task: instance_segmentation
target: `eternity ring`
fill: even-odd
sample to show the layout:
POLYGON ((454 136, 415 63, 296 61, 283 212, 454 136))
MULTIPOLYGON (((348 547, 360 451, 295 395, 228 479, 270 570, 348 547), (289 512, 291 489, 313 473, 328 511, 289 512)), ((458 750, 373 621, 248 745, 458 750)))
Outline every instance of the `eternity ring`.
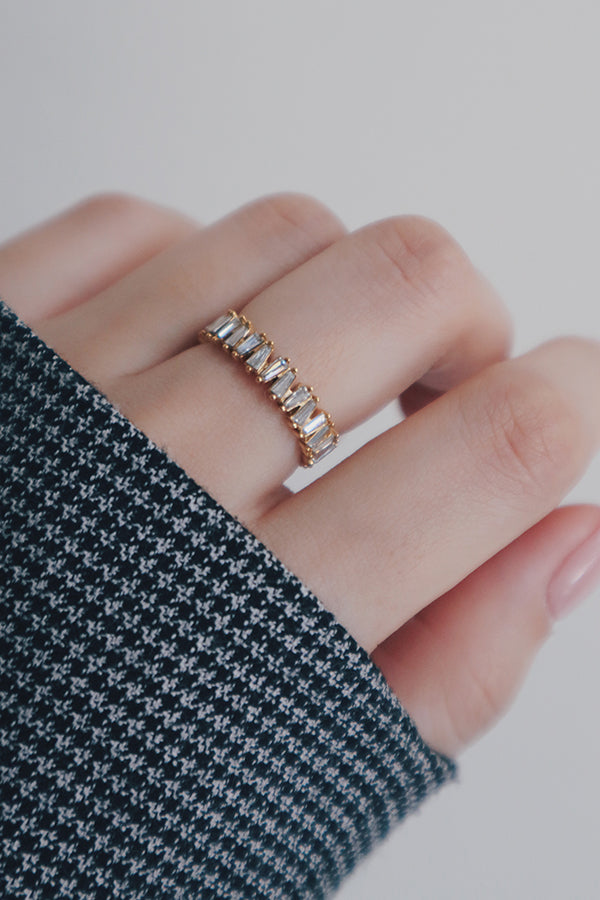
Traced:
POLYGON ((291 366, 289 359, 281 357, 270 359, 274 344, 262 333, 257 333, 251 323, 245 316, 230 309, 198 333, 198 340, 215 342, 235 358, 242 361, 247 372, 253 374, 259 382, 267 384, 269 396, 275 401, 286 416, 286 420, 295 432, 301 447, 301 465, 307 467, 326 456, 338 444, 339 436, 329 413, 318 408, 319 399, 311 387, 295 382, 297 369, 291 366))

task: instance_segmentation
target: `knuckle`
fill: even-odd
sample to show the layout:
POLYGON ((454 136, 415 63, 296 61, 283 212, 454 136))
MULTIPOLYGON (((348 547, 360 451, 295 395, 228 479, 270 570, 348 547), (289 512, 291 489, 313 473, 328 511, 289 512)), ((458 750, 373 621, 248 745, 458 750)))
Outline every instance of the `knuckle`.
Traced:
POLYGON ((452 270, 465 267, 466 256, 460 246, 448 232, 439 224, 427 218, 418 216, 398 216, 375 224, 374 237, 377 246, 405 280, 419 288, 428 287, 431 281, 438 278, 440 270, 452 270))
POLYGON ((340 238, 345 232, 344 227, 334 214, 322 203, 309 195, 291 192, 281 192, 262 197, 252 202, 249 207, 250 214, 257 219, 263 228, 273 229, 277 232, 283 231, 287 234, 291 232, 294 237, 306 244, 307 238, 312 242, 323 244, 330 243, 340 238))
POLYGON ((152 202, 124 192, 102 192, 89 196, 79 203, 79 212, 83 217, 94 222, 105 223, 109 226, 113 224, 128 233, 143 235, 149 240, 156 242, 159 248, 166 242, 180 239, 197 230, 199 224, 172 210, 157 205, 152 202))
POLYGON ((368 228, 368 243, 375 257, 374 261, 384 280, 388 281, 395 295, 399 285, 410 288, 407 299, 411 299, 416 305, 424 306, 429 314, 432 302, 441 302, 446 308, 449 297, 460 297, 464 291, 455 289, 465 283, 465 277, 473 270, 470 261, 458 243, 443 226, 425 217, 413 215, 406 215, 383 220, 368 228))
POLYGON ((119 218, 143 215, 147 212, 149 205, 146 201, 124 192, 101 192, 89 196, 82 200, 79 205, 80 209, 83 214, 92 218, 119 218))
POLYGON ((539 496, 565 486, 572 480, 581 452, 583 426, 578 415, 561 392, 543 377, 529 373, 525 377, 506 372, 500 377, 492 378, 482 392, 482 399, 468 411, 466 403, 461 411, 467 426, 466 437, 484 469, 484 474, 504 492, 539 496))

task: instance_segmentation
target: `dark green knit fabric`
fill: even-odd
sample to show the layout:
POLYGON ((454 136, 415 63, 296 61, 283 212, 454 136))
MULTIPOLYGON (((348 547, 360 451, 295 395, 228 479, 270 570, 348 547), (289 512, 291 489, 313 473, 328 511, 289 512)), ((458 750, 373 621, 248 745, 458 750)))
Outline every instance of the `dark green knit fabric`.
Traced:
POLYGON ((319 601, 262 543, 49 348, 0 300, 0 750, 1 832, 0 895, 4 898, 245 898, 318 898, 328 896, 355 865, 410 809, 455 772, 453 763, 428 749, 369 657, 319 601))

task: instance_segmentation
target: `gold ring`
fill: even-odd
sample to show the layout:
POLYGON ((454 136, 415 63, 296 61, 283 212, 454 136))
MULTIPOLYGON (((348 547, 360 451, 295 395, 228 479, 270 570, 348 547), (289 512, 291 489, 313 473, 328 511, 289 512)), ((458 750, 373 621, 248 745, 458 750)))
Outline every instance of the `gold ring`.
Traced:
POLYGON ((286 420, 295 432, 301 447, 301 465, 307 467, 326 456, 338 443, 339 435, 329 414, 318 407, 319 399, 311 387, 295 382, 297 369, 292 367, 289 359, 281 357, 271 358, 273 343, 262 333, 257 333, 252 324, 245 316, 231 309, 199 332, 198 337, 199 342, 209 341, 219 345, 233 357, 242 361, 247 372, 253 374, 259 382, 268 385, 268 394, 275 401, 286 416, 286 420))

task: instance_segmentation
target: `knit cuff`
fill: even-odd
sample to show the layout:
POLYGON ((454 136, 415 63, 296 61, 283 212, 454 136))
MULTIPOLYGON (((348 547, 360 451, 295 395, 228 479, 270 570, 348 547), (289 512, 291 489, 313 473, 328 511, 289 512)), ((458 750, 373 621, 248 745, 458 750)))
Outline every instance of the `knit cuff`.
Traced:
POLYGON ((372 660, 320 601, 273 553, 128 420, 0 301, 0 659, 1 844, 0 883, 5 897, 147 898, 318 898, 328 896, 355 864, 410 810, 456 771, 453 762, 429 749, 372 660))

